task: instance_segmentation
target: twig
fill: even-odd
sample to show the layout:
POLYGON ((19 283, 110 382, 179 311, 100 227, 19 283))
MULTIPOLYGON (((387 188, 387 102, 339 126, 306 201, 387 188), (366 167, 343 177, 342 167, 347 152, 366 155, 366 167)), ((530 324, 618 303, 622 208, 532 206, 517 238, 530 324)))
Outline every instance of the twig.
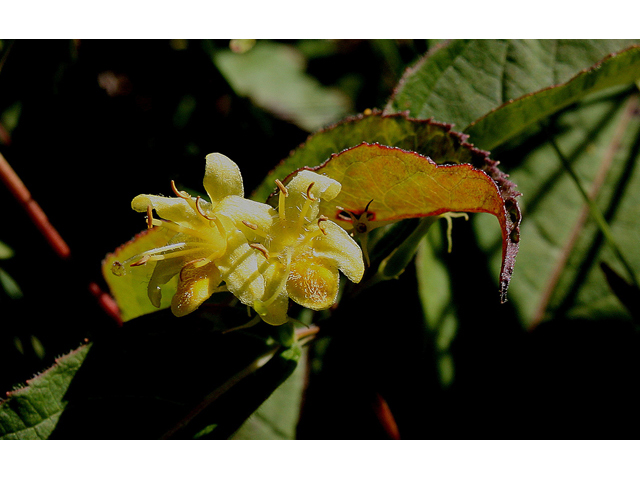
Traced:
MULTIPOLYGON (((25 210, 33 222, 39 230, 47 242, 58 256, 63 260, 70 260, 71 256, 70 248, 55 228, 49 221, 43 210, 33 198, 27 188, 0 152, 0 178, 19 203, 25 210)), ((122 324, 119 310, 114 300, 97 285, 94 281, 89 284, 89 289, 96 299, 101 308, 119 324, 122 324)))
POLYGON ((0 177, 9 190, 25 210, 47 241, 59 257, 67 260, 70 256, 70 250, 68 246, 50 222, 44 212, 38 204, 32 197, 29 191, 1 153, 0 154, 0 177))

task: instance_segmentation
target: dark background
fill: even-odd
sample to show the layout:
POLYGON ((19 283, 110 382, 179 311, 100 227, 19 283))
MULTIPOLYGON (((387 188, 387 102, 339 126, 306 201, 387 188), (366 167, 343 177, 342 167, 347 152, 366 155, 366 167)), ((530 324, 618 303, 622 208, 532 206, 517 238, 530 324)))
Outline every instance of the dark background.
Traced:
MULTIPOLYGON (((211 50, 228 48, 228 41, 189 41, 179 47, 168 41, 3 41, 2 54, 10 49, 0 73, 0 113, 20 102, 18 125, 1 140, 0 149, 72 250, 71 262, 58 259, 5 187, 0 188, 1 223, 0 239, 12 247, 16 256, 1 263, 23 291, 24 297, 15 301, 0 291, 0 393, 9 390, 52 364, 54 358, 78 346, 86 338, 97 339, 119 327, 100 309, 86 287, 94 280, 104 287, 99 266, 104 256, 144 228, 144 217, 130 210, 130 200, 139 193, 170 194, 170 180, 197 188, 201 186, 205 154, 219 150, 240 165, 247 193, 252 191, 267 172, 310 134, 236 95, 210 59, 211 50), (120 82, 119 91, 110 96, 97 79, 106 71, 120 82), (177 108, 187 94, 195 99, 194 109, 182 117, 177 108)), ((470 273, 453 277, 461 325, 451 351, 456 359, 456 378, 451 388, 444 390, 439 385, 431 346, 417 297, 405 294, 415 290, 415 274, 410 267, 400 280, 378 285, 366 301, 343 308, 339 328, 328 329, 332 339, 324 356, 322 373, 311 376, 298 433, 300 438, 387 438, 374 411, 376 394, 386 399, 404 438, 624 438, 636 436, 639 422, 635 384, 640 370, 637 333, 633 325, 623 319, 552 321, 526 334, 509 305, 499 306, 493 282, 470 273)), ((345 77, 358 79, 351 92, 355 113, 384 105, 404 68, 428 50, 428 41, 398 42, 392 58, 374 41, 336 41, 332 54, 308 59, 307 72, 325 85, 337 85, 345 77)), ((459 226, 456 236, 457 254, 448 259, 452 271, 485 272, 485 262, 468 225, 459 226)))

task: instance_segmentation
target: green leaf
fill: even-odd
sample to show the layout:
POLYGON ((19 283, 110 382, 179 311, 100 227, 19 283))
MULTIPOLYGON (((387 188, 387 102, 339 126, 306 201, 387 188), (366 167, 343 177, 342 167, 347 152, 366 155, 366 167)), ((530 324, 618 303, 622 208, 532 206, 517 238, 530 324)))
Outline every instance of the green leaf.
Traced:
POLYGON ((27 387, 10 393, 8 399, 0 405, 0 435, 5 438, 115 439, 192 438, 228 438, 249 416, 295 369, 300 355, 299 345, 284 347, 276 342, 277 328, 263 325, 226 334, 221 333, 224 324, 242 322, 244 309, 226 309, 200 312, 178 319, 165 310, 129 322, 112 334, 94 341, 90 348, 86 346, 58 360, 54 367, 28 383, 27 387))
POLYGON ((514 101, 506 103, 470 124, 465 130, 479 148, 492 149, 524 130, 524 129, 588 95, 610 87, 631 84, 640 78, 640 47, 633 47, 616 54, 612 54, 588 69, 584 70, 567 82, 521 97, 514 101))
POLYGON ((238 95, 249 97, 258 105, 280 118, 291 122, 308 131, 314 131, 345 116, 352 108, 350 99, 338 90, 322 86, 315 78, 305 74, 305 59, 300 52, 291 46, 264 41, 260 41, 246 53, 235 53, 230 50, 217 51, 213 55, 214 63, 238 95))
POLYGON ((420 244, 415 260, 418 291, 426 326, 431 338, 436 358, 437 368, 441 385, 448 386, 452 383, 454 376, 454 365, 450 347, 458 326, 458 321, 455 310, 455 304, 453 300, 450 274, 440 259, 439 255, 443 249, 439 228, 434 226, 420 244))
POLYGON ((295 439, 302 400, 302 395, 306 365, 306 350, 303 350, 301 359, 292 375, 280 385, 262 405, 251 415, 237 432, 233 435, 232 439, 276 440, 295 439))
POLYGON ((294 151, 269 174, 252 195, 253 200, 264 201, 274 191, 276 179, 282 180, 293 171, 305 167, 316 167, 343 150, 364 143, 377 143, 419 153, 430 158, 438 164, 451 163, 469 163, 478 168, 484 169, 498 182, 504 184, 503 179, 491 164, 487 152, 476 149, 465 141, 467 137, 452 130, 450 125, 430 120, 418 120, 410 119, 401 114, 391 115, 382 115, 379 111, 348 118, 337 124, 311 135, 304 144, 294 151))
POLYGON ((0 284, 2 288, 7 294, 10 298, 14 299, 18 299, 23 297, 22 291, 17 283, 4 269, 0 268, 0 284))
MULTIPOLYGON (((455 124, 458 130, 465 130, 470 124, 490 111, 514 99, 550 86, 566 82, 581 70, 590 67, 610 53, 619 51, 634 44, 632 40, 456 40, 439 46, 431 51, 406 72, 385 109, 385 113, 408 111, 410 116, 417 118, 434 117, 442 121, 455 124)), ((471 140, 476 143, 476 137, 471 140)))
POLYGON ((56 427, 64 410, 68 404, 65 395, 76 373, 83 363, 91 347, 90 345, 84 345, 64 356, 57 359, 54 365, 46 371, 28 381, 26 386, 8 393, 8 398, 0 404, 0 439, 44 439, 49 437, 56 427))
MULTIPOLYGON (((611 96, 597 100, 585 101, 555 118, 543 136, 532 139, 520 149, 516 147, 500 153, 510 161, 510 174, 524 193, 521 202, 525 221, 521 226, 521 244, 518 265, 510 293, 510 298, 524 325, 532 327, 544 320, 558 317, 583 318, 629 317, 629 313, 609 288, 599 265, 602 261, 617 271, 625 271, 615 252, 603 237, 574 181, 566 171, 556 151, 546 137, 552 136, 583 186, 603 214, 620 250, 637 277, 640 270, 640 250, 638 246, 638 219, 640 215, 640 171, 637 167, 640 153, 640 120, 637 116, 638 100, 635 95, 611 96)), ((499 266, 499 239, 485 220, 479 217, 474 219, 480 245, 493 255, 491 265, 494 273, 499 266)))
POLYGON ((13 257, 14 253, 13 249, 11 249, 11 247, 5 243, 1 241, 0 242, 0 260, 3 259, 7 259, 13 257))
MULTIPOLYGON (((167 244, 173 234, 164 229, 154 228, 143 231, 111 253, 106 256, 102 263, 102 274, 120 310, 122 320, 127 321, 140 316, 158 311, 158 308, 154 307, 147 294, 147 284, 154 267, 152 264, 138 266, 133 271, 121 272, 113 265, 121 264, 135 255, 167 244)), ((175 277, 161 287, 162 294, 161 309, 169 308, 171 300, 177 289, 177 277, 175 277)))

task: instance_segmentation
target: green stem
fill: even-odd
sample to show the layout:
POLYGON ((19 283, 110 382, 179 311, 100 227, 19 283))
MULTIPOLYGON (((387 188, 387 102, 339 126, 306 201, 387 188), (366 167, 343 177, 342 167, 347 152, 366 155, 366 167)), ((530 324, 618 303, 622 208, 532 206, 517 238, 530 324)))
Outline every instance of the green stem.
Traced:
POLYGON ((412 233, 388 256, 380 263, 378 270, 374 275, 356 289, 355 294, 382 281, 397 278, 405 269, 414 256, 422 239, 426 234, 429 229, 440 217, 435 216, 433 217, 424 217, 412 233))
POLYGON ((602 234, 605 238, 613 250, 616 256, 622 264, 630 278, 636 288, 640 288, 635 273, 625 258, 616 242, 615 238, 604 216, 594 200, 590 197, 577 176, 571 165, 561 151, 553 138, 551 138, 550 142, 564 167, 578 189, 589 209, 590 214, 595 221, 602 234))

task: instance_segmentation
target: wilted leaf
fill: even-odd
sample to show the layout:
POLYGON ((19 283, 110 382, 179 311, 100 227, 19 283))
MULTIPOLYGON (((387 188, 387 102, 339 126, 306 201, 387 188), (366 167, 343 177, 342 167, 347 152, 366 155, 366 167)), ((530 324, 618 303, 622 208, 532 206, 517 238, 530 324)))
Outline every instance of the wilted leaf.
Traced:
MULTIPOLYGON (((166 245, 173 234, 165 229, 154 228, 140 233, 131 240, 106 256, 102 264, 102 274, 110 289, 111 293, 120 309, 122 321, 126 321, 158 310, 150 301, 147 294, 147 285, 155 264, 141 265, 127 271, 121 271, 117 276, 113 270, 114 261, 121 263, 137 254, 166 245)), ((162 293, 161 309, 170 307, 171 299, 177 288, 177 278, 174 278, 161 287, 162 293)))
POLYGON ((479 212, 490 213, 498 219, 502 233, 502 264, 500 279, 502 300, 506 300, 506 293, 518 249, 519 235, 519 211, 515 198, 504 199, 494 181, 484 172, 468 164, 439 166, 429 159, 416 153, 375 144, 371 145, 364 143, 333 156, 315 171, 329 176, 342 184, 341 192, 335 199, 321 203, 321 213, 347 229, 351 228, 349 217, 344 217, 342 209, 361 216, 366 210, 370 228, 408 218, 442 215, 447 212, 479 212))

